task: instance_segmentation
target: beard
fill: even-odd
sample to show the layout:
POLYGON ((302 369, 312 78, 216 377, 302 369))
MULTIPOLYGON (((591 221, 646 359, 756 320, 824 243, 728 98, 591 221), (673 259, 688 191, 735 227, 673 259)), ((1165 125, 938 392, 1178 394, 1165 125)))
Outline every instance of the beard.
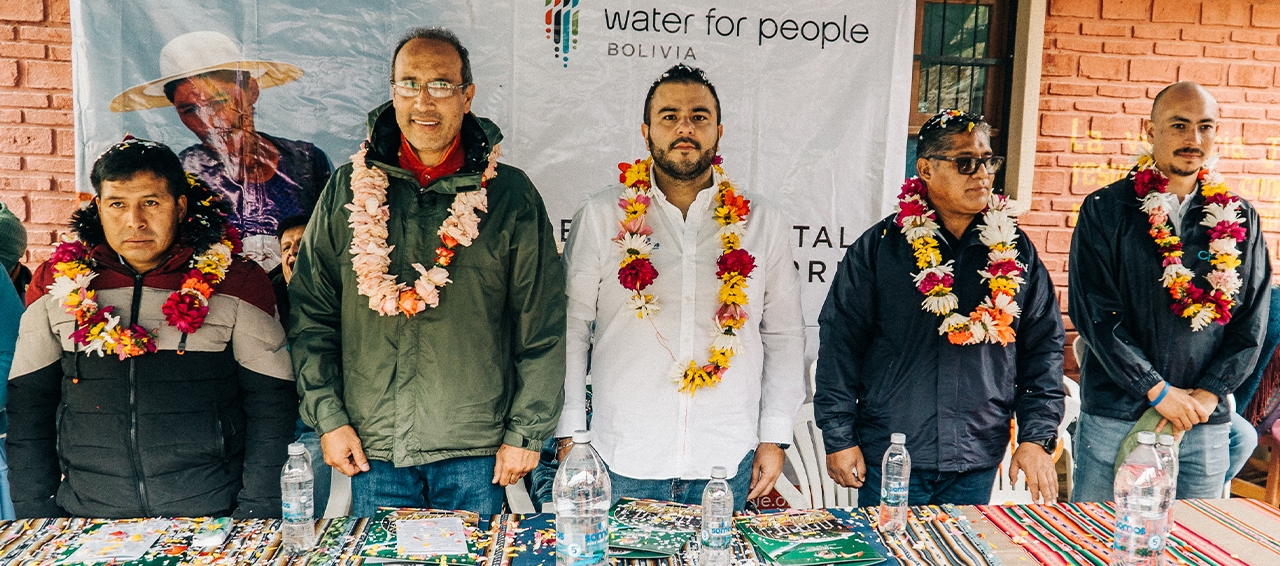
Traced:
POLYGON ((1195 151, 1199 154, 1192 156, 1187 156, 1179 155, 1176 151, 1173 157, 1176 159, 1201 159, 1201 164, 1189 169, 1182 168, 1171 163, 1167 166, 1170 175, 1183 177, 1197 175, 1204 162, 1203 159, 1203 153, 1196 148, 1182 148, 1177 152, 1191 151, 1195 151))
POLYGON ((718 142, 705 151, 701 151, 703 146, 691 138, 685 137, 676 139, 666 148, 659 148, 650 136, 647 140, 649 149, 654 160, 654 164, 669 176, 676 180, 683 181, 694 181, 703 175, 711 168, 714 157, 718 150, 718 142), (688 143, 693 145, 695 149, 699 151, 697 160, 681 161, 669 155, 673 147, 680 143, 688 143))

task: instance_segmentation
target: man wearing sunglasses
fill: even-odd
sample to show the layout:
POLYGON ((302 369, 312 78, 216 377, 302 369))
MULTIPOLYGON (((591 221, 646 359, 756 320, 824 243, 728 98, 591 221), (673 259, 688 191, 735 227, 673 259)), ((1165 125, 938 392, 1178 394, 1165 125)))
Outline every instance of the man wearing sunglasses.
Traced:
POLYGON ((823 431, 829 476, 842 485, 859 489, 859 506, 878 505, 882 488, 908 488, 908 504, 986 504, 1010 440, 1010 420, 1016 416, 1018 442, 1008 474, 1013 482, 1021 471, 1035 500, 1056 501, 1058 487, 1052 457, 1064 408, 1062 373, 1064 329, 1052 282, 1031 241, 1016 227, 1011 202, 993 192, 994 176, 1004 159, 991 153, 989 125, 973 114, 949 109, 933 117, 920 128, 916 166, 920 175, 905 182, 896 213, 868 229, 846 252, 819 317, 820 341, 814 400, 816 421, 823 431), (913 465, 909 485, 881 485, 881 461, 893 433, 904 433, 913 465))
POLYGON ((394 51, 390 89, 392 100, 369 113, 369 137, 355 157, 333 175, 303 236, 290 285, 292 355, 299 377, 302 419, 319 432, 326 462, 352 478, 353 515, 370 517, 379 506, 463 509, 491 515, 502 510, 503 489, 536 467, 541 446, 551 436, 563 403, 565 310, 564 277, 546 210, 536 189, 521 170, 497 163, 498 126, 469 112, 475 93, 467 51, 453 33, 441 28, 419 28, 407 34, 394 51))

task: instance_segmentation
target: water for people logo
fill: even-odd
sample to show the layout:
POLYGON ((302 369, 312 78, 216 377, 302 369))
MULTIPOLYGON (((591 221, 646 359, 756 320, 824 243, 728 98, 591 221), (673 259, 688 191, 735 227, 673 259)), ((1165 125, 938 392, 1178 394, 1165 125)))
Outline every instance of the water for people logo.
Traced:
POLYGON ((547 9, 545 13, 546 37, 553 44, 556 57, 562 60, 564 68, 568 66, 569 52, 577 48, 579 27, 579 0, 544 0, 547 9))

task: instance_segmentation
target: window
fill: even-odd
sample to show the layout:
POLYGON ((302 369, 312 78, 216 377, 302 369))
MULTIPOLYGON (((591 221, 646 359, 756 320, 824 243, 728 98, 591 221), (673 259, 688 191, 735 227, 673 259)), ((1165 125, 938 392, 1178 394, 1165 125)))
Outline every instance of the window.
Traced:
MULTIPOLYGON (((1010 51, 1012 23, 1016 11, 1011 0, 917 0, 916 35, 906 171, 908 176, 915 174, 915 136, 928 118, 942 109, 955 108, 983 115, 993 128, 992 148, 999 155, 1005 154, 1004 126, 1008 113, 1010 51)), ((1002 178, 997 178, 997 186, 1002 185, 1002 178)))

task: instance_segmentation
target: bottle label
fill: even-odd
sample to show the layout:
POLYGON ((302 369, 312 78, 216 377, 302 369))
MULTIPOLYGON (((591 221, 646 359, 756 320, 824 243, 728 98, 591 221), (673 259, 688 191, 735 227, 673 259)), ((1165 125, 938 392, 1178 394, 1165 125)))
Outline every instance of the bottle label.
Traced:
POLYGON ((908 482, 902 481, 885 481, 882 486, 881 498, 883 503, 890 506, 902 505, 906 503, 908 495, 908 482))
POLYGON ((283 500, 282 503, 282 520, 289 522, 294 522, 311 520, 311 515, 307 509, 306 500, 294 501, 283 500))
POLYGON ((574 564, 583 565, 595 564, 604 560, 608 539, 608 529, 601 529, 600 532, 574 535, 557 530, 556 552, 572 560, 574 564))

